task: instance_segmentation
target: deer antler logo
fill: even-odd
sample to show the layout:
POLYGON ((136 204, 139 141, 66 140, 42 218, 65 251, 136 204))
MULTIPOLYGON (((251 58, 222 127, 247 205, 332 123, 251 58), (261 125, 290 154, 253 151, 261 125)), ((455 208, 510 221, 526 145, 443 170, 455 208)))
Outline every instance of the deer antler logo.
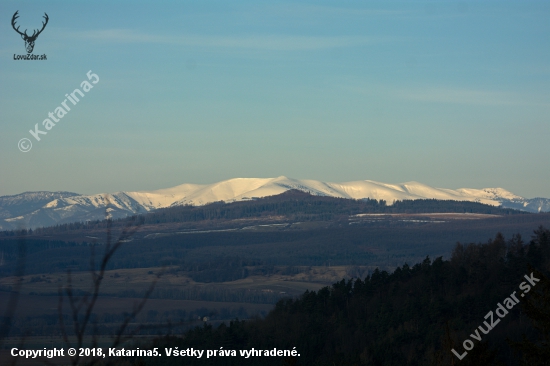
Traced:
POLYGON ((49 19, 48 15, 45 12, 45 22, 42 23, 43 25, 39 31, 35 29, 31 36, 27 35, 27 30, 24 32, 19 31, 19 25, 16 29, 16 20, 19 16, 17 10, 12 18, 12 26, 15 31, 20 34, 22 38, 25 42, 25 46, 28 54, 32 53, 34 48, 35 42, 39 34, 43 31, 47 24, 49 19))

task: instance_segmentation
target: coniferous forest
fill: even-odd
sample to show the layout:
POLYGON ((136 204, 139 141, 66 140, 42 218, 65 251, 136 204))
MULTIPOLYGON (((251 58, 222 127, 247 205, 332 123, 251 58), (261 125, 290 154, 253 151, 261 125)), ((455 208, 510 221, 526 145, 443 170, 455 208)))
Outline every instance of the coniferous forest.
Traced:
POLYGON ((169 335, 158 339, 147 347, 213 350, 236 350, 237 356, 201 358, 185 357, 149 357, 124 360, 124 364, 145 365, 381 365, 547 365, 550 358, 550 284, 549 280, 550 260, 550 231, 540 226, 528 240, 517 236, 506 238, 499 234, 486 243, 463 245, 458 242, 449 260, 426 258, 422 263, 401 266, 391 273, 377 270, 363 279, 344 280, 315 292, 305 292, 300 298, 280 300, 266 318, 244 321, 236 320, 216 328, 209 325, 198 327, 182 335, 169 335), (300 357, 239 357, 239 350, 259 349, 264 350, 289 350, 295 347, 300 357), (535 284, 526 293, 526 274, 535 284), (511 308, 505 312, 498 306, 506 303, 511 308), (452 348, 462 357, 462 361, 451 352, 452 348), (509 301, 513 293, 519 302, 509 301), (471 349, 465 356, 464 344, 471 349))

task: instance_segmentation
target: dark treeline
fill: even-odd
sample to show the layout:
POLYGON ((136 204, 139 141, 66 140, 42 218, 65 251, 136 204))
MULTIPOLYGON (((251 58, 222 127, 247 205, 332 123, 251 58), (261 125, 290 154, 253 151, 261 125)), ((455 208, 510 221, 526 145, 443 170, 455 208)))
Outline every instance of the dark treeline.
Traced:
POLYGON ((24 248, 20 248, 20 244, 19 240, 6 238, 6 239, 0 241, 0 260, 3 266, 6 263, 15 262, 16 258, 21 255, 25 255, 40 252, 58 249, 62 248, 75 247, 79 246, 79 244, 72 242, 67 242, 59 240, 50 240, 40 239, 24 240, 25 246, 24 248))
MULTIPOLYGON (((121 269, 176 266, 200 282, 218 282, 235 280, 252 274, 247 267, 255 267, 269 275, 270 266, 372 265, 393 268, 406 262, 414 263, 429 255, 433 257, 449 255, 453 246, 457 241, 469 243, 485 240, 498 231, 509 236, 516 232, 526 236, 538 225, 550 226, 550 214, 528 214, 524 215, 512 215, 484 220, 460 220, 434 224, 418 224, 399 227, 387 227, 347 225, 296 231, 236 231, 193 234, 173 234, 150 239, 138 239, 124 243, 110 261, 107 270, 121 269)), ((91 244, 50 240, 26 236, 26 274, 64 272, 68 269, 75 271, 88 271, 90 263, 91 244)), ((0 275, 7 276, 13 274, 19 244, 15 238, 0 238, 0 258, 4 258, 0 270, 0 275)), ((96 255, 100 255, 104 249, 103 244, 94 246, 96 255)))
MULTIPOLYGON (((274 304, 284 296, 275 292, 271 293, 256 289, 231 289, 223 286, 201 287, 174 287, 169 288, 163 287, 156 288, 152 293, 150 297, 155 298, 178 300, 211 301, 222 302, 237 302, 255 304, 274 304)), ((130 290, 117 291, 116 295, 122 297, 141 298, 145 293, 144 289, 143 291, 130 290)))
MULTIPOLYGON (((185 365, 397 365, 519 365, 521 358, 526 361, 521 365, 546 365, 548 360, 550 328, 550 302, 546 301, 550 295, 550 231, 540 227, 527 244, 518 234, 506 240, 501 234, 484 244, 456 245, 450 260, 436 259, 432 261, 428 258, 412 267, 405 265, 390 273, 378 270, 366 278, 339 282, 315 292, 307 292, 297 299, 280 300, 266 318, 243 322, 238 320, 216 328, 206 325, 185 333, 182 337, 167 336, 156 340, 150 347, 187 349, 216 350, 248 350, 252 348, 265 350, 297 348, 300 358, 283 360, 279 357, 216 357, 208 359, 185 358, 185 365), (497 304, 502 304, 515 291, 519 300, 486 335, 480 331, 481 342, 470 337, 480 326, 487 330, 483 321, 490 321, 486 316, 490 310, 496 315, 497 304), (464 353, 463 343, 467 338, 473 342, 474 348, 460 362, 451 352, 452 347, 460 354, 464 353), (527 294, 521 286, 532 272, 541 280, 527 294), (518 346, 522 333, 528 337, 518 346)), ((181 365, 182 357, 146 357, 124 361, 136 365, 181 365)))
MULTIPOLYGON (((299 191, 291 190, 279 195, 254 200, 229 203, 219 202, 201 206, 181 206, 161 209, 137 217, 140 224, 149 225, 190 222, 230 220, 246 218, 264 218, 276 216, 283 216, 286 220, 303 221, 329 221, 341 219, 345 219, 350 215, 365 213, 425 213, 440 212, 497 214, 502 215, 525 214, 521 211, 501 208, 475 202, 461 201, 445 201, 432 199, 396 201, 390 206, 385 200, 365 199, 358 200, 319 196, 315 196, 299 191)), ((27 231, 36 235, 53 235, 76 230, 90 230, 103 229, 107 227, 106 220, 98 221, 69 223, 27 231)), ((114 226, 122 226, 128 223, 132 218, 114 220, 114 226)), ((14 236, 20 232, 14 231, 0 232, 0 236, 14 236)))

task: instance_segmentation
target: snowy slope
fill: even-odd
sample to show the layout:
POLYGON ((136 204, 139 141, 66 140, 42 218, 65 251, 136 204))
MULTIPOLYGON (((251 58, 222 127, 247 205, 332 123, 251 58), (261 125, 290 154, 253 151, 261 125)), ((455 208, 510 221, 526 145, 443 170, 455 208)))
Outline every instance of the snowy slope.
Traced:
POLYGON ((436 188, 414 181, 397 184, 391 184, 367 180, 338 183, 293 179, 282 176, 275 178, 235 178, 211 184, 184 184, 170 188, 150 191, 124 192, 90 195, 80 195, 69 192, 28 192, 18 195, 0 197, 0 230, 12 229, 20 225, 27 227, 37 227, 69 222, 104 219, 108 207, 108 216, 114 218, 124 217, 128 215, 143 213, 160 208, 182 205, 202 205, 218 201, 231 202, 258 198, 280 194, 291 189, 297 189, 314 195, 356 199, 370 198, 385 201, 390 204, 397 200, 429 199, 474 201, 491 205, 519 209, 532 212, 550 211, 550 199, 544 198, 526 199, 501 188, 469 189, 471 188, 453 189, 436 188))
POLYGON ((262 197, 279 194, 291 189, 298 189, 315 195, 357 199, 367 198, 382 199, 391 204, 395 200, 431 198, 445 200, 460 200, 475 201, 498 206, 500 202, 496 195, 487 193, 492 190, 508 197, 518 197, 509 192, 499 188, 495 189, 478 190, 468 189, 455 190, 434 188, 418 182, 410 182, 399 184, 388 184, 369 180, 340 183, 323 182, 312 180, 300 180, 283 177, 268 179, 241 178, 224 181, 209 185, 202 186, 194 191, 189 193, 182 199, 173 203, 172 205, 190 204, 195 205, 202 205, 210 202, 221 201, 229 202, 258 197, 262 197))

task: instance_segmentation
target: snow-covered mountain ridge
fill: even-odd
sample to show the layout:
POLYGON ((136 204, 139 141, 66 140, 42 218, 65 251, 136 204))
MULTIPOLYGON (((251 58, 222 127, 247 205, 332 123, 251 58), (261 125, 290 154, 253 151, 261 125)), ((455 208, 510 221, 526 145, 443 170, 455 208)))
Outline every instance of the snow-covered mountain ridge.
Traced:
POLYGON ((502 188, 488 188, 480 189, 462 188, 456 190, 432 187, 418 182, 409 182, 397 184, 391 184, 367 180, 339 183, 292 179, 282 176, 275 178, 235 178, 211 184, 184 184, 170 188, 150 191, 121 192, 91 195, 80 195, 69 192, 28 192, 17 195, 0 197, 0 230, 14 229, 19 225, 30 228, 69 222, 104 219, 106 207, 110 217, 117 218, 138 213, 143 213, 161 208, 182 205, 202 205, 219 201, 231 202, 258 198, 280 194, 291 189, 297 189, 315 195, 354 199, 369 199, 385 200, 389 205, 398 200, 432 199, 447 200, 473 201, 491 205, 517 209, 533 212, 550 211, 550 198, 537 198, 529 199, 518 196, 502 188))

